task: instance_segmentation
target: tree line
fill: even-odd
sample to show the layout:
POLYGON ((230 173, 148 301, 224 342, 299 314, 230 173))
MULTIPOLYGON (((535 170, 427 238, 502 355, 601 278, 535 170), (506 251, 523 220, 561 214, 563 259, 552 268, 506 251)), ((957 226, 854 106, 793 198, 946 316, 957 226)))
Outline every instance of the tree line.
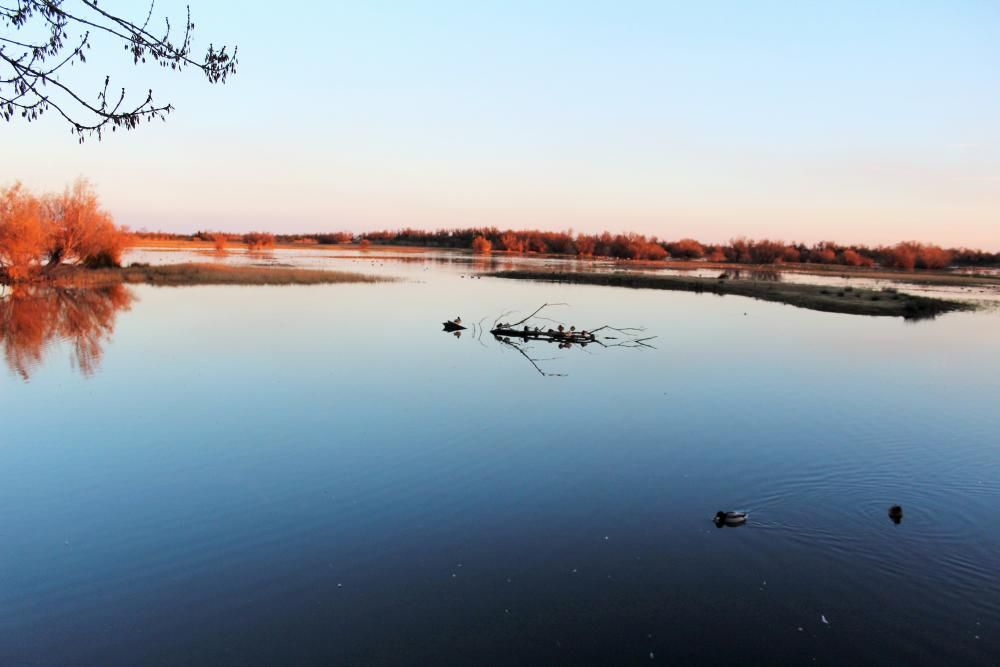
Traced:
POLYGON ((331 245, 352 243, 415 246, 456 249, 471 249, 476 252, 534 253, 586 258, 607 258, 629 260, 704 260, 717 263, 758 264, 805 263, 862 267, 880 266, 905 270, 922 269, 942 269, 952 266, 983 266, 1000 265, 1000 253, 968 248, 943 248, 938 245, 907 241, 892 245, 870 246, 859 244, 846 245, 830 241, 808 244, 739 237, 722 244, 703 243, 691 238, 669 241, 634 233, 575 234, 571 231, 504 230, 494 227, 471 227, 459 229, 423 230, 409 228, 353 234, 346 231, 329 233, 264 235, 268 241, 260 245, 261 233, 234 234, 200 231, 193 235, 167 234, 156 232, 140 232, 139 237, 155 239, 196 240, 216 243, 241 242, 253 247, 265 247, 274 243, 331 245))

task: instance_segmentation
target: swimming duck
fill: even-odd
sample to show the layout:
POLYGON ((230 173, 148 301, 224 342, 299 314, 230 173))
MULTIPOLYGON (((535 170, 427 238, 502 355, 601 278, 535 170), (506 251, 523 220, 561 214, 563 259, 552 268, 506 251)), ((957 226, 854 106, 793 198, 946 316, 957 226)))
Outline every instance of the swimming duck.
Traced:
POLYGON ((746 522, 748 516, 748 512, 730 511, 718 511, 713 520, 717 526, 728 525, 740 525, 746 522))
POLYGON ((890 507, 888 514, 891 520, 898 524, 900 523, 903 517, 903 511, 900 505, 894 505, 890 507))

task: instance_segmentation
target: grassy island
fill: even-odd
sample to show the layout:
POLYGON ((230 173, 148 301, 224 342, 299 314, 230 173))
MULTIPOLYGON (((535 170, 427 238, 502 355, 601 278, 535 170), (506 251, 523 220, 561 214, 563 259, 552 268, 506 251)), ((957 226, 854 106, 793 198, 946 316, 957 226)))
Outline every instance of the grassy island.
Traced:
POLYGON ((61 286, 84 287, 99 287, 124 283, 172 286, 213 285, 309 285, 347 283, 368 283, 389 282, 393 279, 350 272, 318 270, 282 267, 236 266, 202 263, 180 263, 164 265, 132 265, 128 267, 90 269, 74 267, 61 267, 46 276, 46 282, 61 286))
POLYGON ((790 283, 760 280, 722 279, 620 272, 580 272, 511 270, 489 274, 499 278, 647 289, 655 289, 711 293, 721 295, 735 295, 776 302, 819 311, 863 315, 899 317, 910 319, 930 318, 948 312, 974 309, 971 304, 950 300, 904 294, 891 289, 871 289, 790 283))

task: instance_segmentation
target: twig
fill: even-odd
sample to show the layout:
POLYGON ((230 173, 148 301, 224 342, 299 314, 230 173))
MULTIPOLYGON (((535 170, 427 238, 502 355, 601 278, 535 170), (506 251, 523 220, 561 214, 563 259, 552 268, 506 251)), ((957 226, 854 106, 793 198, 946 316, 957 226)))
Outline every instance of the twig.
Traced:
POLYGON ((508 326, 508 328, 512 328, 523 324, 529 320, 540 312, 547 307, 554 306, 567 306, 570 304, 564 303, 552 303, 554 304, 545 303, 530 315, 523 319, 508 326))

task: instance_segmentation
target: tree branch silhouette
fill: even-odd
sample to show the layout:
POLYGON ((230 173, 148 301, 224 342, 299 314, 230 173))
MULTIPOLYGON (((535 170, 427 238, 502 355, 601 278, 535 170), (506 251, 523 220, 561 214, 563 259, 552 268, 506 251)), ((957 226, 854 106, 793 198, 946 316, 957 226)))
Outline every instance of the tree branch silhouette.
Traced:
POLYGON ((238 61, 236 47, 229 53, 226 46, 217 49, 210 43, 202 60, 193 59, 192 34, 195 27, 188 6, 183 31, 179 42, 171 38, 172 27, 169 18, 165 18, 162 36, 149 31, 156 3, 152 0, 141 24, 113 14, 98 6, 97 0, 14 0, 14 5, 0 4, 0 117, 8 123, 19 119, 30 123, 53 110, 65 120, 81 142, 94 135, 100 140, 106 130, 133 130, 141 123, 159 118, 165 121, 174 106, 155 102, 152 89, 128 103, 126 89, 109 93, 111 75, 105 75, 103 84, 92 97, 61 81, 60 74, 66 67, 87 62, 86 52, 91 48, 94 35, 121 42, 125 50, 132 55, 134 65, 149 63, 174 71, 192 67, 201 71, 212 84, 225 83, 228 77, 235 74, 238 61))

